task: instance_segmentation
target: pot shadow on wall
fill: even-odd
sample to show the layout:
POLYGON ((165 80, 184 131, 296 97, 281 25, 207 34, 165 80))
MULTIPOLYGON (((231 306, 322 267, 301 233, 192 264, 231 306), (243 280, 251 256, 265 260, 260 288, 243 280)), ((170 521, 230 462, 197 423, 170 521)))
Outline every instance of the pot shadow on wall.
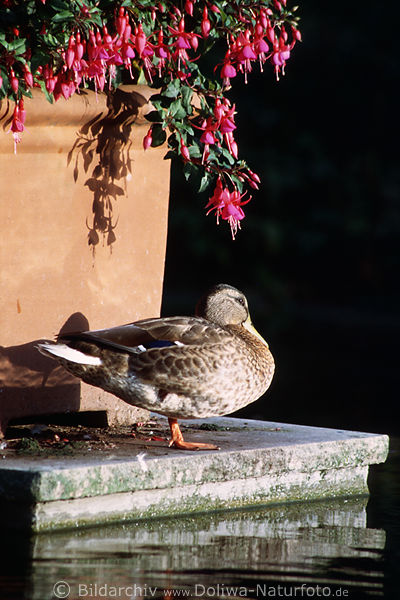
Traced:
POLYGON ((111 247, 116 240, 115 230, 118 223, 118 217, 114 217, 114 205, 119 196, 126 196, 125 182, 132 172, 132 160, 131 156, 132 142, 132 129, 138 117, 140 108, 147 104, 148 100, 141 94, 135 91, 125 91, 119 88, 113 93, 108 95, 107 100, 108 112, 104 118, 97 116, 82 127, 73 146, 68 155, 68 166, 72 161, 74 165, 73 176, 76 183, 79 172, 79 166, 81 162, 84 172, 90 175, 84 184, 93 194, 92 213, 92 221, 85 221, 88 229, 88 242, 94 254, 96 246, 102 241, 111 247))
MULTIPOLYGON (((80 394, 81 386, 80 381, 71 375, 55 361, 42 355, 37 348, 37 344, 46 340, 38 339, 18 346, 0 347, 0 436, 4 435, 8 422, 15 417, 20 418, 37 415, 45 415, 59 413, 77 412, 80 407, 80 394)), ((86 317, 78 312, 73 314, 68 318, 59 331, 59 335, 77 331, 84 331, 89 329, 89 323, 86 317)))
MULTIPOLYGON (((112 250, 112 245, 117 239, 118 219, 115 215, 115 205, 118 198, 126 195, 125 183, 130 176, 132 169, 132 128, 138 120, 142 122, 148 99, 145 95, 126 86, 125 90, 119 89, 107 96, 107 106, 99 107, 94 116, 77 131, 75 140, 69 150, 65 166, 73 171, 68 175, 78 185, 88 188, 92 195, 92 217, 86 221, 89 246, 94 254, 96 247, 99 243, 107 244, 112 250), (81 178, 82 173, 87 174, 87 179, 81 178)), ((0 348, 0 438, 10 419, 39 415, 83 411, 81 395, 82 384, 55 362, 41 355, 36 347, 39 340, 27 340, 22 344, 0 348)), ((53 308, 48 308, 43 291, 43 303, 36 308, 43 313, 43 332, 50 337, 57 331, 60 322, 53 308)), ((88 319, 81 313, 73 313, 61 328, 60 332, 80 331, 89 329, 88 319)), ((56 279, 52 270, 47 276, 45 264, 42 271, 56 288, 60 283, 60 278, 56 279)), ((22 339, 23 325, 20 321, 20 328, 16 335, 18 341, 22 339)), ((97 402, 98 396, 91 392, 92 402, 97 402)), ((31 289, 26 289, 24 294, 29 295, 31 289)), ((43 232, 43 245, 47 233, 43 232)), ((61 264, 62 277, 66 278, 61 264)), ((66 280, 62 285, 74 282, 66 280)))

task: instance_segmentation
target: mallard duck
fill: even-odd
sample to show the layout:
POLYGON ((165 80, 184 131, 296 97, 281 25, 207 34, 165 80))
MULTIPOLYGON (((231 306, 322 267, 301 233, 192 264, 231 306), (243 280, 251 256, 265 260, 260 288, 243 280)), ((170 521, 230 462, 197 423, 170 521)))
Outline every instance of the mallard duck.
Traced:
POLYGON ((59 335, 56 343, 50 342, 40 343, 38 349, 45 355, 57 360, 71 373, 86 382, 110 392, 130 404, 150 410, 168 417, 171 433, 170 445, 182 449, 217 449, 216 445, 185 442, 176 419, 221 416, 235 411, 257 400, 269 388, 274 372, 274 360, 267 343, 251 324, 246 296, 231 285, 219 284, 210 289, 197 303, 194 317, 182 316, 144 319, 133 323, 106 329, 59 335))

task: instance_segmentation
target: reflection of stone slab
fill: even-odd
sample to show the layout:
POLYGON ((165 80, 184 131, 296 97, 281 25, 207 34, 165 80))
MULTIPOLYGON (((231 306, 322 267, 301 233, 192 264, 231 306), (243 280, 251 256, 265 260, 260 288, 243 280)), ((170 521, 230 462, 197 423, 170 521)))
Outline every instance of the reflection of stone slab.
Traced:
POLYGON ((2 517, 8 525, 29 527, 35 530, 195 512, 298 500, 305 500, 367 493, 368 465, 385 461, 388 449, 388 438, 384 435, 226 418, 205 420, 219 429, 192 431, 199 423, 189 423, 191 431, 186 434, 187 439, 215 442, 221 447, 220 451, 194 452, 180 451, 157 445, 145 445, 133 444, 130 455, 116 450, 71 458, 56 459, 12 458, 0 463, 0 491, 3 501, 2 517))
POLYGON ((291 586, 305 584, 309 590, 303 589, 303 597, 310 597, 312 588, 318 585, 332 591, 340 585, 345 592, 339 597, 355 598, 355 590, 382 593, 382 564, 379 559, 385 544, 385 531, 367 528, 366 509, 367 497, 306 503, 295 503, 256 509, 153 520, 102 527, 40 534, 32 539, 32 555, 31 585, 33 600, 49 597, 55 583, 61 580, 69 584, 72 598, 77 598, 79 590, 93 592, 93 597, 100 597, 100 586, 111 598, 113 586, 119 585, 123 590, 118 597, 166 598, 162 590, 188 590, 191 597, 224 597, 224 587, 237 586, 243 590, 234 597, 267 598, 278 594, 278 585, 285 586, 286 597, 290 597, 291 586), (136 585, 131 595, 124 593, 136 585), (362 574, 367 565, 370 572, 362 574), (203 587, 210 588, 207 595, 203 587))

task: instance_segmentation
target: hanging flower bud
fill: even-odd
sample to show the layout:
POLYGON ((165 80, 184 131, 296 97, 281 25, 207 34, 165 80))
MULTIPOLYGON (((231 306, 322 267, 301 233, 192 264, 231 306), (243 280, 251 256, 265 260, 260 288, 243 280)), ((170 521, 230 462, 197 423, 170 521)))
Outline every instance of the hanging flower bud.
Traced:
POLYGON ((203 37, 207 38, 211 29, 211 24, 208 18, 208 13, 207 6, 205 6, 203 10, 203 16, 201 24, 201 29, 203 37))
POLYGON ((185 161, 190 161, 190 155, 189 151, 182 138, 180 140, 180 151, 182 156, 185 161))
POLYGON ((139 23, 139 24, 135 31, 135 47, 140 57, 142 56, 144 49, 146 45, 147 39, 145 34, 141 23, 139 23))
POLYGON ((17 144, 21 142, 21 135, 25 128, 24 124, 26 116, 22 98, 20 101, 15 103, 13 115, 10 128, 7 133, 11 131, 13 136, 14 142, 14 153, 17 154, 17 144))
POLYGON ((27 86, 28 87, 33 87, 34 82, 33 80, 33 76, 27 64, 25 64, 24 67, 24 79, 27 86))
POLYGON ((292 35, 295 40, 301 42, 302 40, 301 32, 293 26, 292 27, 292 35))
POLYGON ((15 75, 14 71, 11 67, 10 72, 10 81, 11 87, 14 93, 17 94, 19 87, 19 83, 18 79, 15 75))
POLYGON ((150 127, 147 134, 146 135, 143 140, 143 146, 144 150, 146 150, 151 146, 153 138, 152 137, 152 127, 150 127))
POLYGON ((79 31, 76 35, 76 43, 75 54, 75 58, 78 62, 82 59, 84 52, 84 45, 81 40, 81 36, 79 31))
POLYGON ((65 56, 65 63, 68 69, 71 69, 74 61, 75 59, 75 39, 73 35, 71 35, 69 39, 68 49, 67 50, 65 56))
POLYGON ((121 8, 120 6, 118 16, 116 22, 116 29, 119 36, 122 37, 124 33, 127 22, 125 16, 125 10, 122 6, 121 8))
POLYGON ((193 2, 190 0, 186 0, 185 5, 185 11, 189 16, 193 16, 193 2))

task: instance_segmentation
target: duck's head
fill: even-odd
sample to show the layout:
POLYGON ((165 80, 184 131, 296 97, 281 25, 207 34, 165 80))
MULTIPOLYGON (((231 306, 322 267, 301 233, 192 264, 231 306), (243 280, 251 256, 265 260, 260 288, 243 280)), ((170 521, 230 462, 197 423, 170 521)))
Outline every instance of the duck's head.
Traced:
POLYGON ((234 287, 227 284, 217 284, 210 289, 201 297, 196 306, 195 314, 208 320, 223 326, 230 325, 241 325, 249 318, 249 314, 247 300, 243 293, 234 287))
POLYGON ((266 342, 253 326, 250 318, 247 300, 244 294, 234 287, 227 284, 217 284, 202 296, 196 306, 195 314, 217 324, 222 326, 237 325, 241 325, 265 344, 268 346, 266 342))
POLYGON ((268 344, 255 328, 251 321, 246 296, 240 291, 234 287, 225 283, 219 283, 213 287, 201 297, 196 306, 195 314, 199 317, 206 319, 224 327, 231 325, 240 325, 261 341, 268 349, 268 344))

